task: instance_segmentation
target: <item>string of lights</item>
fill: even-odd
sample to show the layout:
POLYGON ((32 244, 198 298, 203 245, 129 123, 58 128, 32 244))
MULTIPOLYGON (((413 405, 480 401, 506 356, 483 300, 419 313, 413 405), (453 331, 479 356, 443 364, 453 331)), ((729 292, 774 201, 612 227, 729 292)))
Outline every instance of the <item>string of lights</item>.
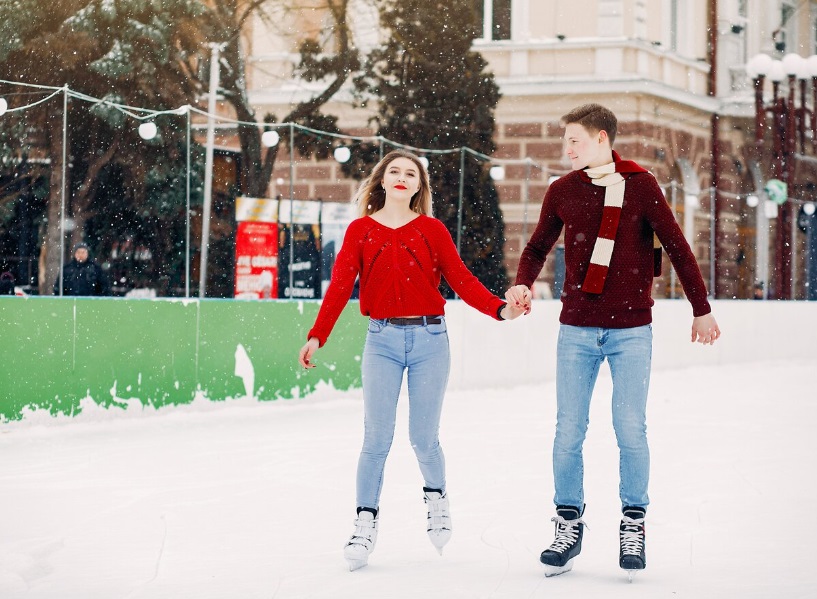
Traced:
POLYGON ((4 80, 0 79, 0 84, 14 85, 51 90, 53 93, 44 99, 32 104, 7 110, 8 112, 25 110, 44 102, 64 92, 68 97, 116 109, 137 120, 143 121, 152 120, 159 116, 169 114, 184 115, 188 111, 213 120, 227 126, 251 126, 271 130, 293 128, 304 133, 310 133, 324 137, 353 142, 368 142, 379 143, 425 155, 441 155, 465 152, 481 160, 498 164, 530 164, 543 170, 545 169, 528 157, 520 159, 501 159, 487 155, 467 146, 445 149, 419 147, 398 142, 379 135, 361 136, 320 130, 296 123, 263 123, 233 119, 223 115, 211 113, 190 105, 181 106, 177 108, 160 110, 143 107, 138 107, 88 95, 69 88, 30 84, 23 82, 4 80))

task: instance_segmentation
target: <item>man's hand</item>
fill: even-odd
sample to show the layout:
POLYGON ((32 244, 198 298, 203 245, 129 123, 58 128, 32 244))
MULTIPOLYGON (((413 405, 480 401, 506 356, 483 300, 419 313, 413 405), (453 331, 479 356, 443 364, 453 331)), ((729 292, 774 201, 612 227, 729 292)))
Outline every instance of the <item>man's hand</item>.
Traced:
POLYGON ((720 337, 721 333, 716 321, 711 313, 693 319, 691 334, 691 342, 698 342, 704 344, 713 344, 720 337))
MULTIPOLYGON (((531 310, 532 294, 529 288, 524 285, 517 285, 508 289, 505 294, 505 298, 508 303, 506 307, 515 310, 521 310, 521 312, 510 318, 515 318, 521 314, 529 314, 531 310)), ((502 316, 505 317, 504 309, 502 316)))
POLYGON ((299 362, 303 367, 308 369, 316 366, 311 360, 313 354, 319 347, 319 340, 315 337, 311 337, 305 345, 301 349, 299 353, 299 362))

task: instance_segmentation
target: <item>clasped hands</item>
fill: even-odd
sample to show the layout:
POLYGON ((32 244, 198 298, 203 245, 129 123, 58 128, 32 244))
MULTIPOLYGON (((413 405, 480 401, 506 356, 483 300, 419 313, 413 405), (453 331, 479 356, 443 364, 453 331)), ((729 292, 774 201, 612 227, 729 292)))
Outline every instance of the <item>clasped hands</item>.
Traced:
POLYGON ((505 320, 512 320, 524 314, 529 314, 531 310, 532 293, 528 287, 524 285, 516 285, 506 290, 505 297, 507 303, 500 314, 505 320))

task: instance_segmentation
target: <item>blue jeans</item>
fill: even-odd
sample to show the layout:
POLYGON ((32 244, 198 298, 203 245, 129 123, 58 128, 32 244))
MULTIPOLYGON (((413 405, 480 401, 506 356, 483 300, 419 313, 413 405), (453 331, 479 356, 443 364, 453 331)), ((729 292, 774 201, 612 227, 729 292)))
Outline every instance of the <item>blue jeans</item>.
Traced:
POLYGON ((385 464, 393 440, 397 404, 404 372, 408 371, 409 415, 409 435, 426 487, 445 490, 445 462, 438 435, 443 399, 449 376, 450 356, 446 324, 443 317, 441 324, 397 326, 382 320, 370 319, 362 363, 365 422, 364 442, 359 459, 357 475, 357 506, 378 509, 385 464))
POLYGON ((646 407, 651 367, 652 339, 652 325, 619 329, 568 326, 563 324, 560 328, 557 347, 557 422, 553 453, 553 463, 556 505, 567 505, 582 508, 584 504, 583 478, 584 470, 582 448, 589 421, 590 401, 601 363, 607 358, 611 370, 613 386, 612 407, 613 424, 619 449, 620 481, 619 492, 622 506, 634 506, 646 508, 648 504, 649 454, 646 432, 646 407))

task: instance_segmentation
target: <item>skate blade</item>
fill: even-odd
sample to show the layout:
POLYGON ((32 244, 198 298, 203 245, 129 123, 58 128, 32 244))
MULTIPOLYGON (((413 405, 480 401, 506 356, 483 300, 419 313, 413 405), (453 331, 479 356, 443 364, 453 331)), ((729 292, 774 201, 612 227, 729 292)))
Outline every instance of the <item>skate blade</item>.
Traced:
POLYGON ((449 542, 450 538, 450 533, 446 534, 436 535, 429 533, 429 538, 432 544, 440 555, 442 555, 444 546, 449 542))
POLYGON ((354 571, 363 567, 367 565, 368 561, 367 559, 351 559, 347 558, 347 562, 349 566, 349 572, 354 571))
POLYGON ((546 577, 550 577, 557 576, 572 570, 573 563, 573 559, 571 559, 563 566, 554 566, 543 564, 545 575, 546 577))
POLYGON ((641 572, 641 570, 639 569, 632 569, 630 570, 624 570, 627 572, 628 580, 629 583, 632 583, 634 578, 637 573, 641 572))

